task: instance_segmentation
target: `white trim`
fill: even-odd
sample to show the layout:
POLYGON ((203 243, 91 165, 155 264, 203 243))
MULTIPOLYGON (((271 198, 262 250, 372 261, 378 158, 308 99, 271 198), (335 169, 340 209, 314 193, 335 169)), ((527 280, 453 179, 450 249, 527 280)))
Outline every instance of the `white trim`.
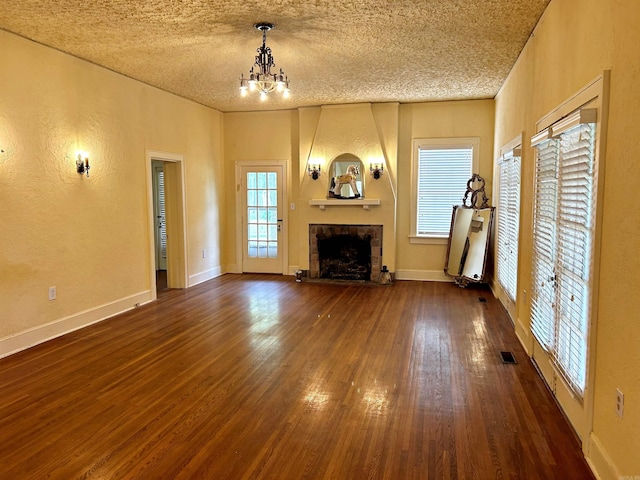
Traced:
POLYGON ((300 268, 298 265, 289 265, 288 270, 288 275, 295 275, 295 272, 301 269, 300 268))
POLYGON ((510 141, 501 147, 499 155, 502 157, 515 156, 521 156, 522 152, 522 145, 523 133, 520 133, 510 141))
POLYGON ((535 134, 531 137, 531 142, 530 146, 535 147, 540 144, 552 138, 552 133, 550 128, 546 128, 541 131, 535 134))
POLYGON ((599 439, 592 431, 589 436, 589 451, 585 458, 594 476, 599 480, 616 480, 621 479, 636 480, 640 480, 640 475, 630 476, 622 476, 618 470, 599 439))
MULTIPOLYGON (((412 143, 411 160, 411 168, 410 229, 409 233, 410 243, 421 243, 411 239, 423 238, 428 239, 440 237, 417 235, 417 211, 418 155, 419 148, 425 146, 437 146, 442 148, 449 147, 457 147, 461 148, 471 146, 473 151, 471 171, 478 172, 479 167, 480 145, 480 137, 448 137, 446 138, 415 138, 412 143)), ((460 203, 465 192, 461 190, 460 195, 460 203)))
MULTIPOLYGON (((588 307, 590 312, 589 325, 589 336, 587 348, 587 365, 585 389, 583 400, 583 414, 582 431, 577 432, 582 439, 581 444, 586 457, 591 443, 587 440, 593 428, 595 395, 595 364, 598 299, 601 240, 604 184, 607 127, 610 83, 610 71, 606 70, 592 81, 553 110, 541 118, 536 124, 537 131, 551 127, 554 123, 580 108, 587 108, 595 106, 598 110, 597 126, 596 130, 595 167, 597 171, 597 180, 594 186, 597 197, 595 215, 595 232, 593 236, 593 256, 591 278, 591 298, 588 307)), ((543 349, 536 348, 537 342, 531 334, 533 347, 532 351, 541 351, 541 357, 536 361, 543 372, 545 367, 544 363, 549 362, 543 349)), ((570 412, 571 405, 565 405, 561 398, 557 398, 560 406, 572 423, 570 412)), ((549 379, 544 376, 545 382, 550 383, 549 379)))
POLYGON ((181 264, 180 268, 183 270, 182 286, 187 288, 189 280, 188 272, 187 229, 186 194, 184 156, 181 154, 145 149, 146 163, 147 193, 148 223, 149 228, 148 235, 148 240, 150 261, 149 268, 149 277, 152 295, 152 300, 157 300, 156 283, 155 256, 155 231, 153 213, 153 161, 170 162, 179 164, 180 171, 181 191, 181 212, 183 220, 182 233, 183 239, 183 248, 181 264))
POLYGON ((368 211, 370 206, 376 206, 380 205, 380 199, 369 199, 362 198, 358 199, 346 199, 342 200, 338 199, 312 199, 307 202, 311 206, 318 206, 321 210, 325 210, 326 206, 359 206, 368 211))
POLYGON ((568 115, 575 110, 585 105, 589 102, 603 95, 604 88, 608 87, 610 72, 605 71, 575 94, 566 100, 560 105, 541 118, 536 124, 536 131, 540 131, 550 126, 559 120, 568 115))
POLYGON ((447 245, 449 240, 448 236, 444 237, 438 237, 432 236, 430 237, 413 235, 409 235, 409 244, 418 244, 441 245, 447 245))
POLYGON ((280 273, 286 275, 288 271, 288 243, 289 211, 287 207, 289 203, 288 187, 291 180, 289 174, 288 161, 282 160, 261 161, 247 160, 239 160, 235 162, 236 206, 236 246, 236 264, 235 266, 237 273, 242 273, 243 261, 242 254, 244 246, 243 244, 242 205, 242 198, 241 171, 243 167, 263 167, 276 166, 282 168, 282 231, 282 261, 280 273))
POLYGON ((0 358, 5 357, 18 352, 104 320, 155 300, 152 295, 155 291, 147 290, 72 315, 41 325, 23 331, 0 340, 0 358))
POLYGON ((528 326, 523 325, 519 318, 514 321, 515 332, 518 339, 529 357, 533 356, 533 344, 534 340, 532 335, 530 334, 530 330, 528 326))
POLYGON ((494 243, 493 249, 494 271, 496 275, 496 284, 499 289, 500 294, 498 298, 507 311, 514 322, 517 314, 517 305, 519 282, 519 269, 521 220, 522 190, 522 145, 523 133, 522 132, 500 148, 500 156, 497 160, 494 169, 493 182, 494 204, 496 207, 494 233, 493 239, 494 243), (517 250, 517 256, 515 266, 515 290, 511 299, 511 294, 505 290, 497 276, 499 260, 499 243, 500 221, 504 218, 500 206, 503 193, 501 189, 503 170, 503 165, 508 161, 515 162, 516 157, 518 160, 517 166, 518 170, 517 178, 519 182, 517 194, 518 211, 517 216, 518 227, 516 232, 517 238, 516 246, 517 250))
POLYGON ((597 119, 597 108, 582 108, 554 123, 551 128, 552 134, 555 137, 582 124, 591 123, 596 123, 597 119))
POLYGON ((220 266, 195 274, 189 276, 189 280, 188 287, 191 287, 204 282, 220 276, 222 275, 222 268, 220 266))
POLYGON ((443 282, 450 283, 454 281, 453 278, 446 275, 443 270, 410 270, 405 269, 401 270, 395 270, 395 276, 396 280, 430 281, 443 282))

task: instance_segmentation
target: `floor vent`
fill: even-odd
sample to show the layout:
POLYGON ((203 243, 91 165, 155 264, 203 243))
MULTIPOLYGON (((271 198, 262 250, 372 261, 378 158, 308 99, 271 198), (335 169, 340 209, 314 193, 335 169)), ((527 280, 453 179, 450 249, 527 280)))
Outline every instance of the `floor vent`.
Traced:
POLYGON ((479 297, 479 302, 484 303, 488 302, 486 301, 488 300, 484 297, 479 297))
POLYGON ((503 363, 508 364, 517 364, 517 362, 512 352, 504 351, 500 353, 501 359, 503 363))

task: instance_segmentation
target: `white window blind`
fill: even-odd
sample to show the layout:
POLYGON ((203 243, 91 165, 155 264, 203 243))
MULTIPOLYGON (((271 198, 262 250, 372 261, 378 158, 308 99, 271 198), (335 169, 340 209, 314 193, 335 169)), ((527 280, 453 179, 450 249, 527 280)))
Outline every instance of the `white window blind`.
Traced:
POLYGON ((419 146, 418 151, 417 184, 416 234, 420 236, 448 236, 450 229, 453 206, 461 204, 467 186, 467 182, 472 176, 473 146, 454 146, 450 147, 434 146, 419 146))
POLYGON ((511 300, 515 301, 517 289, 518 255, 520 201, 520 149, 518 148, 504 155, 498 162, 499 170, 499 193, 497 215, 497 279, 511 300))
POLYGON ((593 231, 593 217, 595 208, 594 193, 595 125, 591 123, 579 125, 561 135, 560 148, 561 161, 559 171, 558 226, 558 262, 557 290, 558 312, 555 355, 557 361, 572 384, 582 393, 585 384, 588 325, 588 313, 593 231))
POLYGON ((533 233, 532 272, 532 331, 546 350, 553 350, 554 341, 555 275, 554 271, 556 240, 556 230, 555 226, 556 218, 557 168, 559 148, 557 139, 551 139, 537 145, 535 172, 534 216, 533 233))
POLYGON ((165 215, 165 199, 164 176, 164 172, 160 169, 157 174, 158 205, 159 224, 160 234, 160 252, 161 258, 166 259, 167 257, 166 251, 167 247, 167 239, 165 215))
POLYGON ((576 393, 583 395, 586 378, 586 364, 591 284, 591 261, 593 250, 595 199, 595 118, 593 114, 586 115, 579 111, 551 127, 553 138, 541 140, 537 145, 534 211, 533 255, 532 331, 543 347, 548 350, 559 369, 576 393))

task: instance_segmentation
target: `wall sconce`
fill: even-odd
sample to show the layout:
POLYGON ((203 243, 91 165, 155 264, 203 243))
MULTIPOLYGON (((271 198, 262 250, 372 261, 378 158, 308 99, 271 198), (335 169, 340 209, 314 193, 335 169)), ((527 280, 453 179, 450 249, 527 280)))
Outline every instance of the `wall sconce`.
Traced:
POLYGON ((373 177, 376 180, 380 178, 384 170, 384 167, 382 163, 370 163, 370 173, 373 177))
POLYGON ((82 153, 78 153, 77 159, 76 162, 76 169, 77 173, 81 175, 85 173, 88 178, 89 176, 89 170, 90 168, 88 155, 84 153, 84 159, 82 153))
POLYGON ((309 177, 310 175, 313 180, 317 180, 319 178, 321 171, 321 165, 319 164, 309 164, 308 167, 308 171, 309 177))

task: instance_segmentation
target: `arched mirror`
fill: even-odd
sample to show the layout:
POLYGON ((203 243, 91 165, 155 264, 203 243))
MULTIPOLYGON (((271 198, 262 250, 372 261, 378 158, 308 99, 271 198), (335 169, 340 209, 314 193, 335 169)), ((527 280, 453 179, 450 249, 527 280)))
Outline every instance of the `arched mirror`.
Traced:
POLYGON ((334 159, 329 168, 329 185, 327 198, 342 199, 355 199, 364 197, 364 186, 362 174, 363 170, 363 163, 358 157, 352 154, 346 153, 340 155, 334 159))
POLYGON ((447 275, 452 276, 458 285, 465 286, 470 282, 482 282, 484 279, 489 248, 494 211, 494 207, 490 207, 484 191, 484 179, 475 173, 468 182, 462 205, 453 206, 453 211, 445 266, 444 270, 447 275))

